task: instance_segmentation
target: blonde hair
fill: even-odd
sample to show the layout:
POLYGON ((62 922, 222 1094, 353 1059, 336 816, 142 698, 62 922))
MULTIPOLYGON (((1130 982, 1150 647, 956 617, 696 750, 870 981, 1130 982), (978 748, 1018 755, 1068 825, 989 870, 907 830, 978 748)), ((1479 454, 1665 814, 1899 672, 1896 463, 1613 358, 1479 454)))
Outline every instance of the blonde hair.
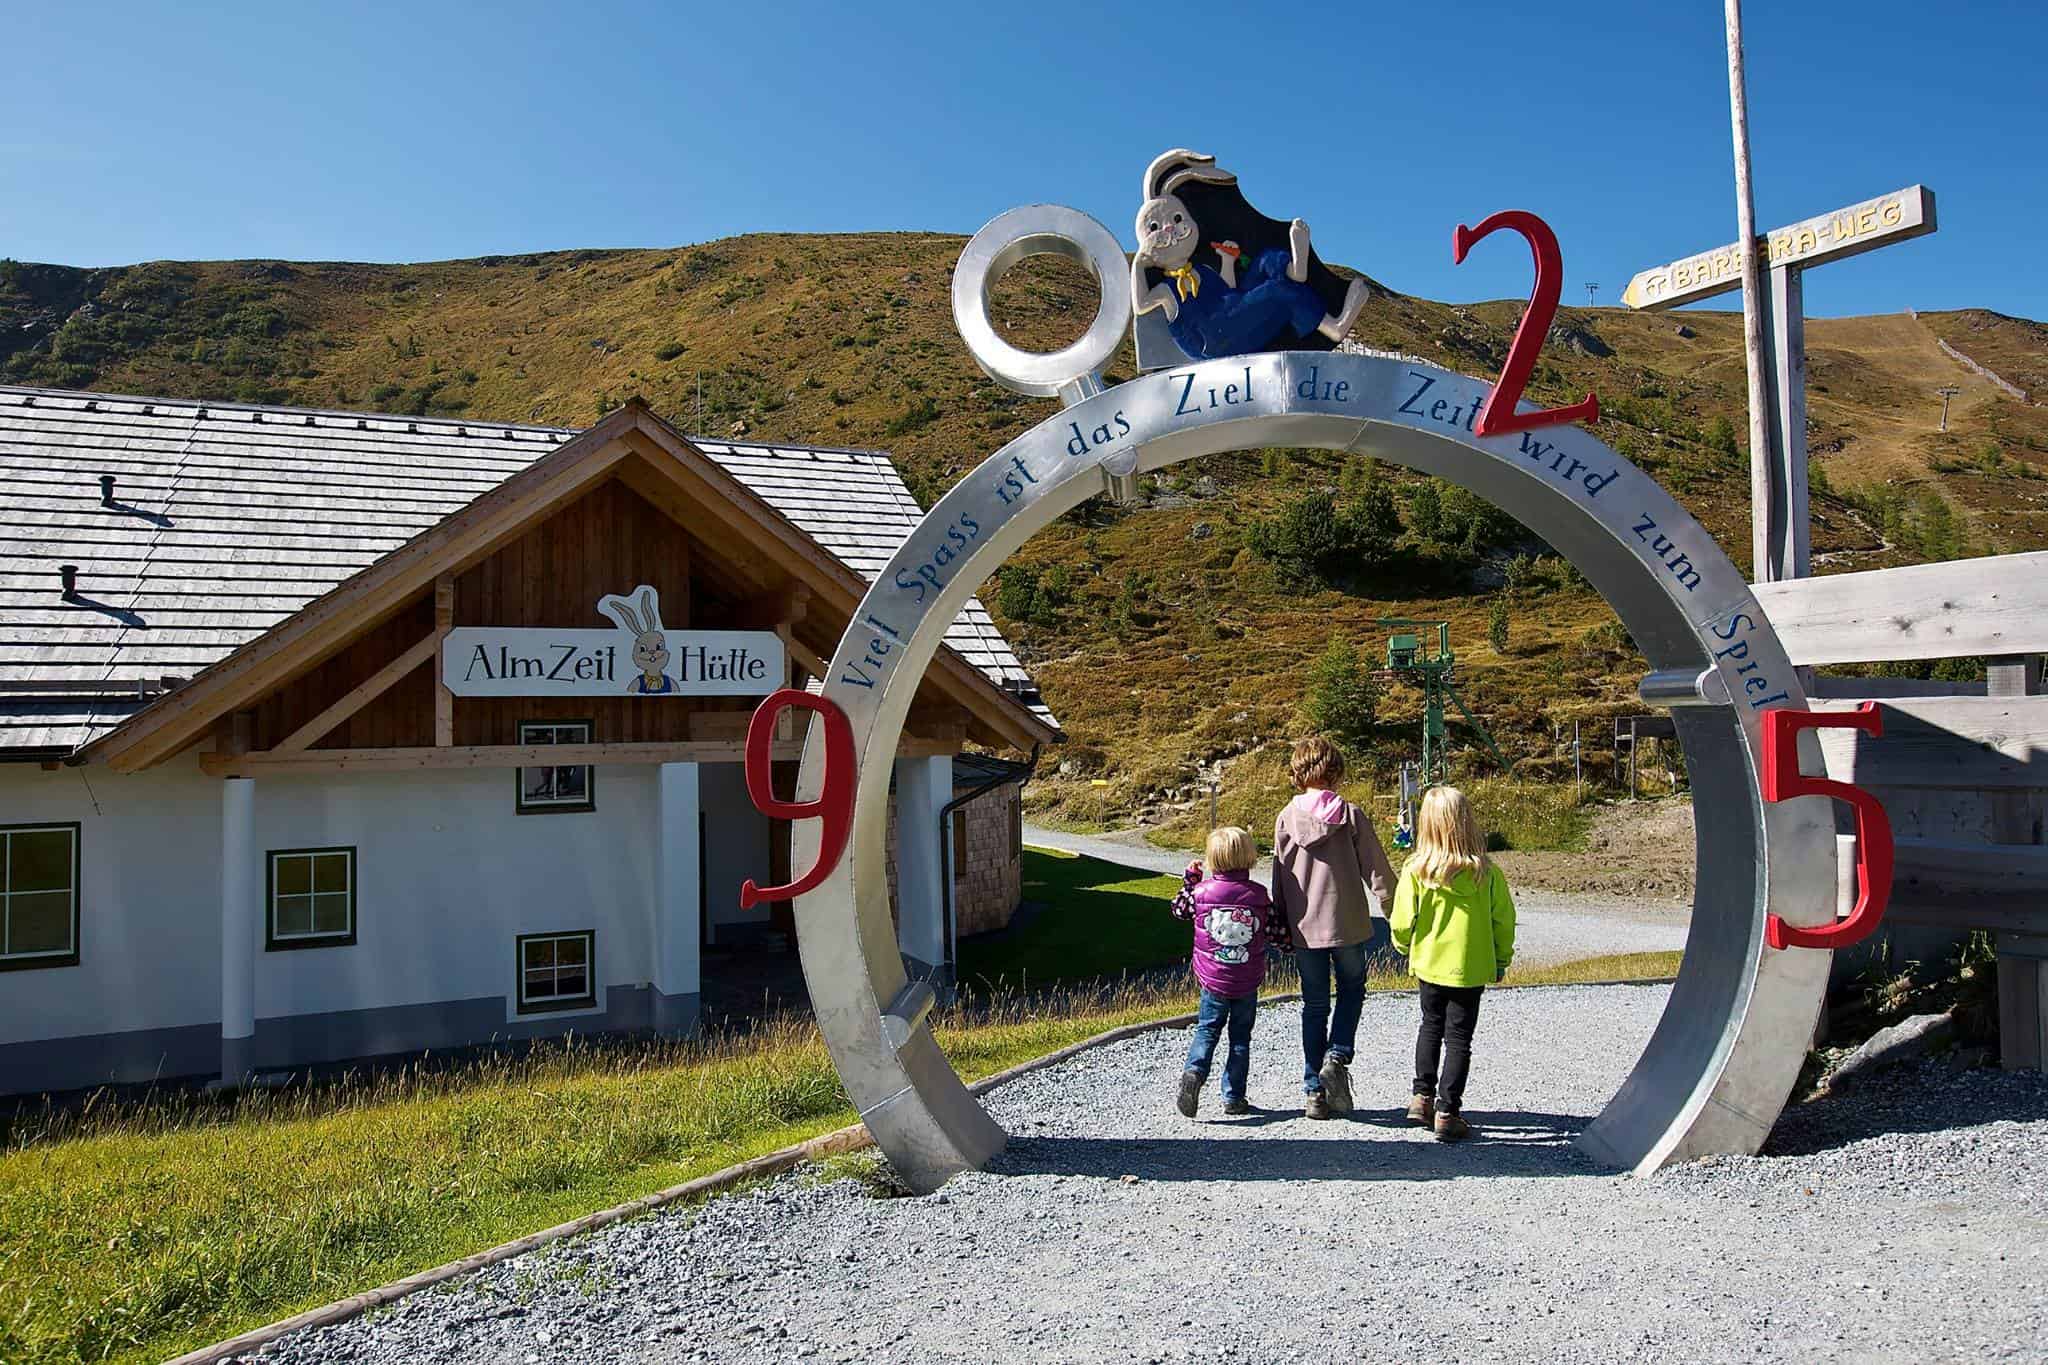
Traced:
POLYGON ((1415 850, 1405 866, 1427 885, 1446 886, 1465 870, 1483 878, 1492 866, 1485 850, 1485 841, 1472 806, 1462 791, 1450 786, 1433 786, 1424 793, 1416 819, 1415 850))
POLYGON ((1292 748, 1289 765, 1290 776, 1295 786, 1304 789, 1312 786, 1333 787, 1341 781, 1345 773, 1345 760, 1340 750, 1323 736, 1312 736, 1297 741, 1292 748))
POLYGON ((1248 831, 1241 827, 1230 826, 1215 829, 1208 836, 1205 852, 1205 870, 1212 875, 1221 872, 1250 870, 1258 860, 1257 847, 1248 831))

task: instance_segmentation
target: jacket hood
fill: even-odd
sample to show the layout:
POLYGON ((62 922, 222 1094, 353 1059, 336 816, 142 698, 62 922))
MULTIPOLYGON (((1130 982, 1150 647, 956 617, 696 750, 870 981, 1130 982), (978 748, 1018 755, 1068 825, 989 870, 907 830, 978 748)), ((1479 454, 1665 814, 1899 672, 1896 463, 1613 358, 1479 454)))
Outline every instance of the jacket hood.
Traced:
POLYGON ((1309 790, 1296 795, 1283 810, 1281 820, 1295 841, 1304 846, 1312 846, 1325 840, 1348 825, 1347 804, 1334 790, 1309 790))

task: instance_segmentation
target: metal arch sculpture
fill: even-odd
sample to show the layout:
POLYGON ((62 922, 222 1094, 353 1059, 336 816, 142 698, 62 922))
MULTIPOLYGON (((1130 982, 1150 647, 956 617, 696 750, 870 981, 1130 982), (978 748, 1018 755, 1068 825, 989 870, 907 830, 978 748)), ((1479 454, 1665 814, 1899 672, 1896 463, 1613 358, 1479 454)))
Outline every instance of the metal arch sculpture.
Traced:
MULTIPOLYGON (((1012 357, 974 347, 985 370, 1024 392, 1058 392, 1069 406, 992 454, 934 505, 867 593, 834 655, 821 694, 850 724, 856 771, 849 852, 795 903, 799 950, 817 1019, 848 1094, 903 1181, 924 1192, 1000 1153, 1005 1136, 952 1071, 926 1024, 932 992, 907 978, 893 928, 885 866, 890 774, 902 728, 918 683, 960 608, 1006 558, 1055 517, 1131 476, 1202 455, 1275 445, 1364 452, 1445 478, 1507 509, 1575 564, 1614 607, 1651 664, 1644 697, 1673 707, 1698 811, 1696 903, 1682 968, 1661 1021, 1625 1083, 1578 1141, 1596 1159, 1642 1170, 1706 1152, 1755 1152, 1790 1094, 1820 1007, 1830 956, 1824 949, 1768 946, 1769 921, 1804 929, 1833 921, 1836 891, 1834 813, 1826 795, 1765 802, 1760 790, 1765 714, 1806 705, 1796 673, 1747 583, 1708 533, 1654 481, 1584 430, 1567 427, 1481 438, 1473 429, 1490 385, 1405 359, 1337 352, 1276 352, 1189 363, 1103 390, 1096 373, 1130 322, 1129 296, 1109 286, 1125 266, 1110 234, 1075 211, 1040 206, 1004 214, 968 244, 953 282, 956 317, 985 326, 988 283, 1023 255, 1053 250, 1090 264, 1103 282, 1101 314, 1082 341, 1061 354, 1067 373, 1012 372, 1012 357)), ((804 752, 797 801, 818 801, 827 783, 827 727, 812 725, 804 752)), ((793 827, 792 866, 817 862, 820 821, 793 827)), ((1810 734, 1800 741, 1813 764, 1819 748, 1810 734)))

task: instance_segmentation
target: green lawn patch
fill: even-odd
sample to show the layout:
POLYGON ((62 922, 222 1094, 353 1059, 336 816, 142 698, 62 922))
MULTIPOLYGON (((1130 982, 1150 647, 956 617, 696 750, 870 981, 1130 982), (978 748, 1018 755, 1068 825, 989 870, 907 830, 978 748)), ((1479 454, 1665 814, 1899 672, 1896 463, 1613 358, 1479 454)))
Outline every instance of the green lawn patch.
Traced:
POLYGON ((1022 853, 1023 900, 1041 907, 1012 931, 964 939, 959 946, 960 980, 981 990, 1015 990, 1057 987, 1186 962, 1191 946, 1191 927, 1168 912, 1180 879, 1135 870, 1087 856, 1027 847, 1022 853))

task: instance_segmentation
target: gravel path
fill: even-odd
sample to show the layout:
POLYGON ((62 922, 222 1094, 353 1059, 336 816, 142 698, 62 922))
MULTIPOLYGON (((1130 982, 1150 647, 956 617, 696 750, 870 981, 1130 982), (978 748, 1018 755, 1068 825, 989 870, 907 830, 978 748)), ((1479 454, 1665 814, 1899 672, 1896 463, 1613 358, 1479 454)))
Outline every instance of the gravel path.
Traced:
MULTIPOLYGON (((1517 889, 1517 959, 1528 966, 1560 963, 1599 955, 1682 950, 1690 921, 1690 906, 1680 903, 1590 894, 1517 889)), ((1177 875, 1186 867, 1189 855, 1149 845, 1137 830, 1110 836, 1089 836, 1026 825, 1023 836, 1029 845, 1086 855, 1141 870, 1177 875)), ((1255 877, 1270 887, 1271 861, 1267 857, 1254 870, 1255 877)))
POLYGON ((1194 1123, 1170 1108, 1186 1034, 1169 1030, 1098 1049, 997 1091, 990 1104, 1014 1137, 995 1171, 965 1175, 927 1199, 876 1198, 870 1181, 802 1172, 692 1210, 649 1216, 503 1265, 362 1320, 285 1339, 259 1358, 271 1362, 1237 1361, 1487 1361, 2048 1359, 2048 1087, 2037 1074, 1957 1073, 1933 1062, 1860 1093, 1803 1107, 1781 1125, 1776 1156, 1703 1162, 1639 1180, 1592 1167, 1568 1143, 1617 1084, 1657 1020, 1665 988, 1608 986, 1494 992, 1486 1000, 1467 1113, 1481 1131, 1472 1143, 1444 1147, 1402 1124, 1413 997, 1370 998, 1355 1077, 1363 1108, 1349 1121, 1313 1122, 1300 1116, 1294 1006, 1268 1008, 1254 1040, 1253 1099, 1274 1108, 1224 1120, 1213 1084, 1194 1123))

